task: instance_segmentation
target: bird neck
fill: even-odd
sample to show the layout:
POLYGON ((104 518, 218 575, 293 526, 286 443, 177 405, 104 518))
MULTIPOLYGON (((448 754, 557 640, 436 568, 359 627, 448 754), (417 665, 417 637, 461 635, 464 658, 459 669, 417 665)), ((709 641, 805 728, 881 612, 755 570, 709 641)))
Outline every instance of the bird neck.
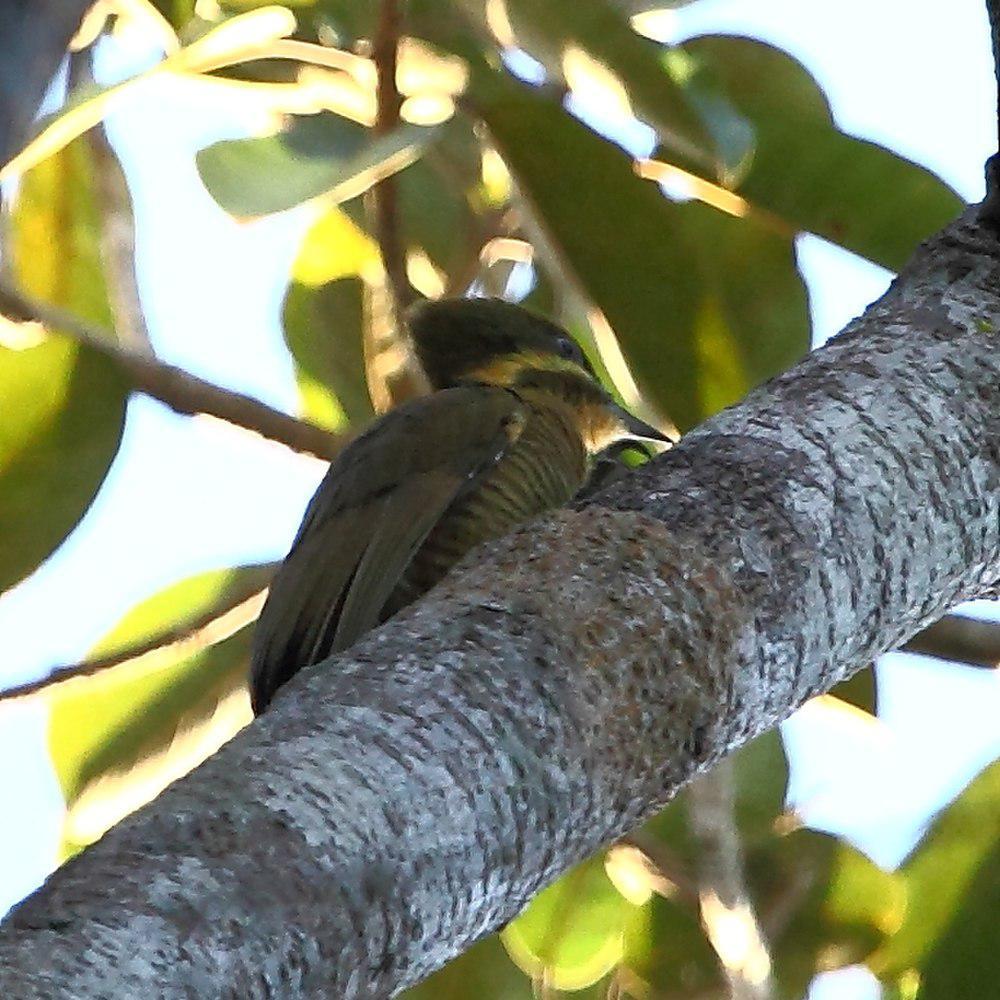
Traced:
POLYGON ((539 355, 542 364, 536 364, 533 356, 525 354, 498 357, 471 374, 471 381, 481 384, 500 386, 515 392, 534 408, 559 409, 576 430, 587 452, 591 456, 629 435, 615 411, 609 406, 610 400, 604 388, 577 364, 551 355, 539 355))

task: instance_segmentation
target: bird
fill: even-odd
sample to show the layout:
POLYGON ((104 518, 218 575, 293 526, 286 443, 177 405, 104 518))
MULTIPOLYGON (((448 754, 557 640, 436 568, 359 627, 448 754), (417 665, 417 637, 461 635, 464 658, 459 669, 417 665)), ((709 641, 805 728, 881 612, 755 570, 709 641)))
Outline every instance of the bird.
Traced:
POLYGON ((636 441, 669 441, 667 437, 617 404, 600 382, 580 346, 564 328, 518 305, 489 297, 421 301, 409 311, 407 325, 414 352, 431 391, 388 411, 334 459, 307 508, 287 557, 276 572, 254 634, 250 671, 251 704, 256 715, 266 710, 277 690, 301 669, 345 649, 433 587, 457 561, 476 546, 575 498, 598 471, 603 482, 621 447, 636 441))

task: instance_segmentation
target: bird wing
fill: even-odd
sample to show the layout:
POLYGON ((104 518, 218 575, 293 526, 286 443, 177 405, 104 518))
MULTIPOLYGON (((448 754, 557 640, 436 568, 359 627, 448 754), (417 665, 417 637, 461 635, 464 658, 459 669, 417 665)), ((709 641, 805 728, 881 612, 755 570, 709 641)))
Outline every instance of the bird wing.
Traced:
POLYGON ((523 429, 527 413, 518 397, 503 388, 461 387, 444 390, 403 405, 386 415, 335 459, 310 503, 289 555, 276 575, 256 630, 251 668, 251 693, 255 712, 263 709, 280 686, 302 667, 350 645, 379 622, 384 606, 420 545, 451 504, 469 490, 506 454, 523 429))

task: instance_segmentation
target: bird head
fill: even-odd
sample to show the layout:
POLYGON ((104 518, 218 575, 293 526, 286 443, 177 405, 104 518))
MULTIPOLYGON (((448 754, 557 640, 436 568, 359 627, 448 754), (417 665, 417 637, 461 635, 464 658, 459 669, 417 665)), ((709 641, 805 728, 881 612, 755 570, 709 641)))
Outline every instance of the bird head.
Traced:
POLYGON ((460 384, 478 383, 552 394, 571 407, 588 449, 593 454, 629 437, 669 442, 669 438, 618 405, 600 383, 584 352, 565 329, 521 307, 498 299, 480 298, 472 299, 445 299, 420 303, 411 310, 408 322, 416 353, 434 391, 460 384))

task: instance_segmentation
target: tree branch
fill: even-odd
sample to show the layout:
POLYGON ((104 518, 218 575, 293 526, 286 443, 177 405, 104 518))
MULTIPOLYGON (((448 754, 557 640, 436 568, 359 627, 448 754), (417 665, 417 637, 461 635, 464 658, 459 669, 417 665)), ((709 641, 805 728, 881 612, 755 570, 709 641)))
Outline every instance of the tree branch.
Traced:
POLYGON ((1000 246, 972 210, 917 251, 886 295, 829 344, 689 435, 585 508, 558 513, 476 551, 432 592, 347 652, 297 673, 266 713, 203 765, 61 869, 0 928, 0 994, 28 998, 182 995, 281 996, 387 997, 422 978, 480 936, 510 919, 542 885, 657 811, 693 776, 966 599, 987 593, 1000 579, 1000 246))
POLYGON ((986 8, 990 24, 992 47, 997 85, 997 116, 998 130, 1000 130, 1000 0, 986 0, 986 8))
MULTIPOLYGON (((980 207, 980 219, 1000 235, 1000 150, 987 160, 985 171, 986 177, 986 196, 980 207)), ((997 82, 996 114, 996 126, 1000 141, 1000 0, 985 0, 990 25, 995 74, 997 82)))
POLYGON ((117 363, 130 381, 133 388, 160 401, 179 413, 211 415, 282 444, 295 451, 330 460, 343 448, 349 439, 349 435, 335 435, 317 426, 290 416, 246 395, 227 390, 174 366, 118 344, 112 335, 82 322, 72 315, 24 296, 8 283, 0 280, 0 313, 17 322, 38 322, 48 328, 65 333, 117 363))
MULTIPOLYGON (((393 326, 396 331, 403 329, 403 318, 414 297, 414 291, 407 276, 405 251, 399 215, 398 188, 396 177, 388 177, 379 182, 372 191, 375 236, 380 249, 393 304, 393 326)), ((398 49, 402 19, 399 0, 380 0, 378 20, 373 41, 372 55, 377 74, 377 100, 375 132, 381 134, 390 132, 399 126, 402 97, 397 84, 398 49)))

